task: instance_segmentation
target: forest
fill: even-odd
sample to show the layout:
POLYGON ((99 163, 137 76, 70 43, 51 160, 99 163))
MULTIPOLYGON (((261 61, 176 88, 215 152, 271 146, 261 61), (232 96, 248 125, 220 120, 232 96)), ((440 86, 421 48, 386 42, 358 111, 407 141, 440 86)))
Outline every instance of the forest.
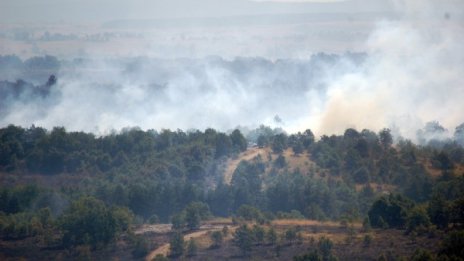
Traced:
MULTIPOLYGON (((360 131, 350 128, 341 135, 315 137, 311 130, 291 134, 265 126, 243 133, 238 129, 225 133, 213 129, 199 130, 142 130, 138 128, 128 128, 100 136, 91 133, 67 131, 63 126, 49 130, 34 126, 27 128, 11 125, 0 130, 0 257, 13 260, 25 254, 26 249, 44 259, 98 259, 111 257, 110 250, 121 241, 126 242, 131 254, 125 258, 137 260, 148 254, 152 245, 149 240, 135 231, 146 224, 172 224, 170 235, 171 248, 169 256, 158 255, 155 260, 187 258, 198 251, 194 240, 185 243, 182 234, 197 230, 216 219, 232 218, 225 231, 211 233, 212 249, 219 248, 226 239, 228 226, 235 231, 228 234, 238 252, 237 258, 263 258, 251 250, 274 244, 281 252, 281 240, 310 245, 298 226, 283 232, 273 225, 280 220, 312 220, 326 224, 336 222, 346 229, 378 232, 401 231, 401 236, 431 238, 437 242, 435 249, 417 248, 411 256, 377 254, 379 260, 463 260, 464 254, 464 176, 463 127, 457 127, 453 138, 442 140, 429 138, 444 128, 432 121, 417 133, 422 143, 417 144, 405 139, 394 139, 389 128, 377 133, 366 129, 360 131), (262 152, 251 158, 242 158, 249 150, 262 152), (237 163, 228 179, 225 174, 233 161, 237 163)), ((332 251, 333 239, 321 237, 313 250, 302 250, 292 256, 293 260, 348 260, 352 258, 332 251)), ((362 242, 370 242, 372 235, 366 234, 362 242)))
POLYGON ((108 261, 358 261, 464 261, 464 62, 464 0, 166 0, 56 1, 0 0, 0 261, 108 261))

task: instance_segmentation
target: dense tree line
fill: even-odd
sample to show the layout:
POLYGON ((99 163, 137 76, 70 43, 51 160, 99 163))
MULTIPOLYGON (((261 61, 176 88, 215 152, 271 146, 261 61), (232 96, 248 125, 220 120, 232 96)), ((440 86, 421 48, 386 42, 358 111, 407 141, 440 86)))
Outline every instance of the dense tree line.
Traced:
MULTIPOLYGON (((93 184, 78 183, 80 189, 92 194, 111 205, 129 206, 134 213, 147 218, 154 214, 165 220, 175 211, 180 210, 190 202, 196 200, 204 201, 204 192, 217 177, 216 173, 219 165, 225 158, 247 149, 247 141, 237 129, 229 135, 208 128, 205 132, 195 131, 190 132, 163 130, 159 132, 153 130, 145 131, 134 129, 124 130, 120 133, 99 137, 92 134, 80 132, 68 132, 59 126, 50 131, 37 127, 25 128, 9 126, 0 130, 0 168, 7 172, 50 175, 63 174, 75 175, 80 174, 90 175, 93 184)), ((77 191, 71 187, 65 187, 70 196, 77 191)))
MULTIPOLYGON (((64 177, 59 187, 21 186, 12 181, 5 182, 0 189, 0 226, 2 238, 16 238, 41 235, 45 241, 58 242, 50 235, 50 231, 60 231, 62 245, 84 244, 97 247, 107 244, 129 229, 131 222, 171 222, 178 231, 198 229, 201 221, 211 216, 234 216, 262 224, 275 217, 343 220, 367 220, 372 227, 405 229, 411 231, 430 228, 447 229, 459 227, 463 224, 463 203, 464 179, 458 169, 464 162, 464 149, 455 141, 449 140, 421 146, 406 140, 400 140, 394 144, 390 130, 384 129, 377 133, 367 130, 347 129, 343 135, 322 136, 318 141, 310 130, 290 135, 262 126, 245 137, 238 129, 229 134, 210 129, 203 131, 142 130, 135 128, 102 136, 80 132, 69 132, 60 126, 49 130, 38 127, 23 128, 11 125, 0 130, 0 170, 12 176, 26 174, 33 176, 64 177), (247 149, 248 142, 259 147, 270 147, 275 156, 261 156, 239 163, 229 184, 222 177, 226 160, 247 149), (294 157, 305 157, 315 163, 315 167, 304 170, 289 168, 284 151, 292 149, 294 157), (89 220, 94 220, 98 227, 91 226, 89 220), (431 175, 430 168, 438 174, 431 175)), ((246 232, 241 240, 237 240, 247 242, 246 232)), ((242 232, 254 229, 244 227, 242 232)))

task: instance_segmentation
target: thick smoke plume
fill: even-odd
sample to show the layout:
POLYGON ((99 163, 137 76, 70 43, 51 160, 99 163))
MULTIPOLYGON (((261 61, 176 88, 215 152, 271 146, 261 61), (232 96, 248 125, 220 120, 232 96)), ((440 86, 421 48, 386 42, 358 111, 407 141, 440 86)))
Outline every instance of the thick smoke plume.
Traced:
POLYGON ((383 126, 392 128, 400 135, 413 139, 417 130, 423 127, 426 122, 436 121, 453 128, 464 121, 464 103, 461 102, 464 97, 464 49, 462 45, 464 38, 464 26, 462 12, 455 16, 451 13, 455 10, 461 10, 464 5, 460 1, 446 1, 440 4, 435 1, 396 1, 398 9, 404 11, 401 19, 393 21, 381 21, 370 36, 365 48, 369 56, 365 63, 354 73, 347 73, 333 80, 328 86, 322 111, 315 110, 310 121, 310 126, 323 133, 340 133, 347 127, 378 129, 383 126))

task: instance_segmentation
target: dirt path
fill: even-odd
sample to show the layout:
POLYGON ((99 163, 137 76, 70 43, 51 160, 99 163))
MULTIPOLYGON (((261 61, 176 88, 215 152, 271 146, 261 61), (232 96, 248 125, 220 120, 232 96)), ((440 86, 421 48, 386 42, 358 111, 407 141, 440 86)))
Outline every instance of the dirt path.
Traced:
POLYGON ((168 243, 165 244, 161 246, 149 253, 145 259, 145 261, 150 261, 152 260, 159 254, 166 256, 167 256, 169 252, 169 248, 170 244, 168 243))
POLYGON ((242 153, 240 153, 236 159, 230 159, 228 160, 226 169, 224 175, 224 180, 226 184, 230 184, 232 177, 233 174, 238 165, 239 165, 240 161, 244 160, 248 161, 252 159, 260 154, 263 158, 266 154, 267 156, 268 151, 266 148, 262 148, 255 147, 248 149, 242 153))
MULTIPOLYGON (((222 226, 215 226, 207 225, 207 228, 199 228, 205 230, 202 230, 191 233, 184 235, 184 241, 187 241, 186 242, 192 238, 197 238, 201 237, 205 235, 209 232, 215 231, 219 231, 224 227, 222 226)), ((166 243, 157 248, 148 254, 145 259, 147 261, 151 261, 156 255, 160 254, 166 256, 169 254, 170 244, 166 243)))

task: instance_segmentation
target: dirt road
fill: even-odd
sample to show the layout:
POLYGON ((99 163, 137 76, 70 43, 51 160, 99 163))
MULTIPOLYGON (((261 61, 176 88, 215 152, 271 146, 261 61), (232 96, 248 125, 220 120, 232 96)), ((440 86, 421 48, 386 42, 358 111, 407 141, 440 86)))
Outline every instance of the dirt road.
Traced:
POLYGON ((228 160, 226 169, 224 175, 224 180, 226 184, 230 184, 232 177, 233 174, 235 170, 241 161, 244 160, 248 161, 254 158, 260 154, 263 158, 270 151, 265 148, 261 148, 255 147, 254 148, 250 148, 245 151, 244 152, 239 154, 237 158, 228 160))
MULTIPOLYGON (((209 232, 222 230, 223 226, 219 225, 216 226, 212 225, 205 225, 207 226, 202 226, 200 231, 193 232, 188 234, 184 235, 184 241, 187 241, 186 242, 192 238, 198 238, 205 235, 209 232)), ((166 243, 155 249, 148 254, 145 259, 147 261, 151 261, 156 255, 160 254, 166 256, 169 254, 170 244, 166 243)))

